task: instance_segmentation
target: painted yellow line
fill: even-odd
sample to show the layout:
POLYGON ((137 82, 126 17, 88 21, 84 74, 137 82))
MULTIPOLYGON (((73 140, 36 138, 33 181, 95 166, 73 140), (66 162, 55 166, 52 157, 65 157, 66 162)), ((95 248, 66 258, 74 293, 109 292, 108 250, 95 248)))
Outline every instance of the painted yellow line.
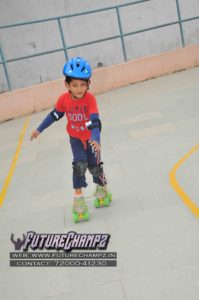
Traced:
POLYGON ((28 125, 29 125, 30 117, 27 117, 25 121, 21 132, 18 140, 18 144, 14 155, 12 161, 9 171, 9 172, 4 182, 0 195, 0 207, 2 207, 6 194, 12 178, 16 165, 22 145, 23 141, 28 125))
POLYGON ((181 165, 195 152, 199 149, 199 144, 198 144, 195 146, 186 154, 175 164, 173 168, 170 172, 169 175, 170 183, 174 189, 182 199, 186 206, 191 210, 192 214, 198 218, 199 218, 199 209, 195 204, 189 197, 182 188, 179 184, 176 179, 176 172, 181 165))

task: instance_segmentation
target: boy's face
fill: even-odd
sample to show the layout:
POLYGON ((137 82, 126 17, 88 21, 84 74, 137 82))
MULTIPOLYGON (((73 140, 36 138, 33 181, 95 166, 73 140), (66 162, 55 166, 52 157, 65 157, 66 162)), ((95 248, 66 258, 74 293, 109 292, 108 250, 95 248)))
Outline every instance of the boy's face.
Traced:
POLYGON ((83 80, 78 79, 74 79, 69 83, 70 84, 66 83, 66 86, 71 93, 72 95, 75 99, 79 99, 83 98, 83 97, 89 86, 89 83, 83 80))

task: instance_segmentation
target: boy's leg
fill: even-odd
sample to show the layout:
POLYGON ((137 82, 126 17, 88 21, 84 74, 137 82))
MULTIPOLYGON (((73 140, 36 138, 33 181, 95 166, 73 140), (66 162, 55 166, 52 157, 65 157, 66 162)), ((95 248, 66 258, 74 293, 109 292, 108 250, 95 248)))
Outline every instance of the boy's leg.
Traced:
POLYGON ((73 155, 73 187, 77 193, 77 194, 81 194, 81 191, 82 187, 86 187, 87 186, 86 179, 85 175, 87 167, 87 158, 86 151, 85 151, 83 143, 82 144, 81 140, 71 137, 70 138, 70 142, 73 155))
POLYGON ((75 222, 79 222, 81 219, 88 220, 89 216, 86 204, 83 195, 82 191, 82 187, 86 187, 87 186, 86 179, 85 175, 88 163, 87 162, 87 158, 86 151, 85 151, 83 143, 78 139, 70 137, 71 148, 73 153, 73 181, 74 195, 73 214, 73 218, 75 222))
POLYGON ((88 143, 87 150, 87 155, 88 167, 89 171, 93 176, 93 182, 101 186, 106 186, 107 182, 103 169, 103 163, 99 160, 101 160, 100 156, 100 152, 97 153, 92 150, 92 146, 88 143))
POLYGON ((100 161, 100 153, 95 153, 92 151, 92 147, 89 145, 87 152, 88 168, 90 172, 93 176, 93 182, 97 184, 96 187, 94 194, 95 199, 94 203, 95 207, 109 206, 109 205, 112 200, 112 194, 108 190, 107 185, 107 181, 103 170, 103 166, 101 162, 100 161))
POLYGON ((100 158, 100 152, 94 152, 91 145, 90 145, 88 141, 87 146, 87 155, 88 167, 89 171, 93 176, 93 182, 96 183, 96 188, 94 194, 93 194, 95 198, 94 200, 94 204, 96 208, 105 206, 109 206, 111 201, 112 201, 112 195, 110 191, 108 190, 107 186, 107 182, 103 169, 103 165, 100 158))

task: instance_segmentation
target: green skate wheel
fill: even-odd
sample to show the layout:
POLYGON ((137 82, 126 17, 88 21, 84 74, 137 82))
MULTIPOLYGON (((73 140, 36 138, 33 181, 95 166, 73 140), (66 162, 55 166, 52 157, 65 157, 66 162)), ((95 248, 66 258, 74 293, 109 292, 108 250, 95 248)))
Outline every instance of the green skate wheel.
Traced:
POLYGON ((77 213, 73 212, 73 219, 75 223, 79 222, 79 217, 77 213))
POLYGON ((107 206, 109 206, 110 202, 108 197, 104 197, 106 198, 95 199, 94 204, 96 208, 107 206))
POLYGON ((104 198, 104 206, 109 206, 110 204, 109 197, 108 196, 104 198))
POLYGON ((86 212, 84 212, 83 218, 85 221, 89 220, 89 214, 87 210, 86 212))
POLYGON ((80 222, 82 220, 86 221, 89 220, 89 215, 88 211, 84 212, 83 214, 79 214, 75 212, 73 212, 73 221, 76 223, 80 222))
POLYGON ((111 192, 108 192, 107 195, 108 196, 110 203, 112 200, 112 196, 111 192))
POLYGON ((94 202, 95 207, 98 208, 100 207, 100 204, 98 199, 95 199, 94 202))

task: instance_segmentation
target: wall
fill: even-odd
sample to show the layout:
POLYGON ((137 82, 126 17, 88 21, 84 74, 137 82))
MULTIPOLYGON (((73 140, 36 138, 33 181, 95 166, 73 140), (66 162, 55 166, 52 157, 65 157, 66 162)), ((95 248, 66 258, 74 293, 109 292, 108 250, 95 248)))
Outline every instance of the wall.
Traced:
MULTIPOLYGON (((140 58, 123 63, 101 68, 94 70, 92 80, 91 91, 96 94, 105 92, 110 90, 116 88, 148 79, 153 78, 174 72, 197 66, 199 66, 199 45, 191 46, 156 55, 140 58)), ((0 122, 4 121, 47 108, 52 107, 57 100, 59 95, 66 91, 63 78, 57 80, 51 81, 41 84, 1 94, 0 97, 0 122)))
MULTIPOLYGON (((129 3, 131 1, 107 0, 41 0, 0 0, 0 25, 10 24, 20 22, 51 17, 107 7, 119 4, 129 3)), ((40 23, 12 28, 0 29, 0 43, 6 59, 10 59, 28 55, 37 54, 44 51, 48 51, 62 47, 62 43, 57 23, 55 20, 50 22, 40 23)), ((65 61, 65 57, 63 51, 55 53, 8 63, 7 67, 11 83, 13 89, 16 89, 44 82, 62 77, 62 68, 65 61)), ((117 18, 114 10, 103 12, 61 20, 67 45, 72 45, 105 38, 119 33, 117 18)), ((176 4, 176 0, 152 0, 143 3, 121 8, 121 21, 124 33, 140 30, 178 20, 176 4)), ((128 61, 129 60, 160 53, 177 49, 182 47, 179 24, 152 30, 125 37, 124 39, 128 61)), ((114 64, 122 63, 124 60, 120 38, 112 40, 68 50, 69 57, 79 55, 85 57, 90 61, 93 68, 97 67, 99 63, 104 66, 110 66, 114 64)), ((185 45, 199 44, 199 19, 192 21, 183 23, 183 28, 185 41, 185 45)), ((199 16, 199 0, 179 0, 181 14, 182 18, 186 18, 199 16)), ((8 89, 3 66, 0 64, 0 92, 4 92, 8 89)))

